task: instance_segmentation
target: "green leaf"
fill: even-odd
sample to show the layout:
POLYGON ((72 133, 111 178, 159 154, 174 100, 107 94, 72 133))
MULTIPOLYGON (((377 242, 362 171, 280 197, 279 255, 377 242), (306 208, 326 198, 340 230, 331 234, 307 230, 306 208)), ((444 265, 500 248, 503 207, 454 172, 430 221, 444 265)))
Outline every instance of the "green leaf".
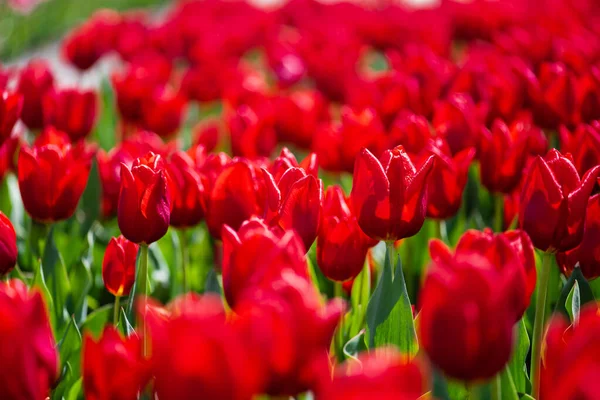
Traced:
POLYGON ((54 308, 54 303, 53 298, 46 284, 43 270, 38 262, 34 260, 35 266, 35 272, 32 284, 32 286, 40 290, 48 308, 51 324, 53 328, 54 332, 56 332, 56 322, 54 308))
POLYGON ((66 397, 66 400, 77 400, 83 397, 82 378, 79 378, 71 387, 66 397))
POLYGON ((527 392, 529 381, 527 370, 526 361, 528 353, 529 353, 530 341, 524 320, 522 318, 515 328, 516 330, 515 335, 514 348, 511 359, 508 365, 509 370, 516 389, 518 392, 523 393, 527 392))
POLYGON ((357 359, 358 354, 362 352, 367 350, 364 338, 365 333, 364 329, 357 334, 357 335, 353 337, 345 344, 343 348, 343 352, 346 358, 351 359, 359 363, 358 357, 357 359))
POLYGON ((63 336, 56 346, 58 346, 60 358, 61 362, 65 363, 70 360, 72 355, 80 350, 82 342, 82 338, 78 328, 75 320, 72 318, 66 328, 63 336))
POLYGON ((46 281, 54 302, 54 311, 58 329, 61 328, 68 319, 68 313, 65 308, 68 297, 70 293, 70 283, 66 269, 55 242, 54 239, 55 226, 53 225, 50 229, 47 236, 42 259, 42 267, 46 281))
POLYGON ((84 214, 83 221, 80 222, 79 230, 80 236, 85 237, 91 228, 93 224, 98 218, 100 214, 101 184, 97 161, 94 160, 90 172, 85 190, 80 201, 80 207, 84 214))
POLYGON ((505 368, 501 373, 500 380, 501 388, 502 400, 506 399, 507 400, 518 400, 519 396, 513 379, 512 374, 509 368, 505 368))
POLYGON ((569 278, 565 283, 561 291, 556 304, 555 311, 561 313, 567 317, 573 322, 573 314, 574 306, 573 302, 575 293, 575 286, 577 286, 577 291, 579 307, 580 308, 589 302, 595 301, 594 295, 590 285, 583 275, 578 265, 574 269, 569 278))
POLYGON ((214 269, 214 268, 209 271, 206 281, 205 292, 206 293, 214 293, 220 295, 222 294, 222 289, 217 275, 214 269))
POLYGON ((117 131, 115 110, 116 108, 114 92, 111 84, 108 79, 104 79, 101 84, 100 91, 100 98, 101 108, 100 117, 93 132, 93 137, 103 150, 108 151, 115 146, 116 142, 115 132, 117 131))
POLYGON ((135 330, 129 321, 125 312, 124 308, 121 308, 120 317, 120 325, 123 333, 127 336, 129 336, 136 333, 135 330))
POLYGON ((370 295, 371 277, 371 273, 368 259, 366 259, 363 268, 354 281, 352 288, 351 296, 352 312, 351 316, 349 336, 352 337, 356 336, 364 324, 364 320, 370 295))
POLYGON ((94 312, 90 313, 84 323, 82 324, 81 331, 85 333, 90 332, 94 337, 98 337, 102 332, 104 327, 111 319, 113 315, 113 304, 107 304, 95 310, 94 312))

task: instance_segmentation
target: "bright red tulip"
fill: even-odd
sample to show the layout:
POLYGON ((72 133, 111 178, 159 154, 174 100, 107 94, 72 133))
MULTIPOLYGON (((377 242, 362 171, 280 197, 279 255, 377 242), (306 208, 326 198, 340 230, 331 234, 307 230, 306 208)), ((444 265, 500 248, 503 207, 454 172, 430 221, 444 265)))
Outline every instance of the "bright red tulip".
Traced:
POLYGON ((168 87, 164 87, 153 91, 150 97, 143 102, 142 111, 143 119, 142 124, 143 128, 156 133, 162 137, 169 137, 176 133, 182 124, 185 113, 186 99, 168 87))
POLYGON ((119 236, 110 240, 105 252, 102 265, 102 275, 105 287, 109 292, 115 296, 128 296, 135 281, 137 253, 138 253, 139 245, 128 240, 123 236, 119 236))
POLYGON ((313 142, 313 137, 319 125, 325 123, 329 122, 330 118, 328 105, 327 101, 320 92, 312 90, 301 90, 292 92, 287 95, 282 94, 275 100, 276 118, 275 127, 279 141, 291 143, 302 148, 310 149, 313 142))
POLYGON ((8 273, 15 267, 17 259, 17 247, 16 234, 13 226, 9 218, 0 211, 0 276, 4 276, 8 273))
POLYGON ((42 222, 53 222, 67 219, 73 215, 82 194, 86 186, 91 167, 91 162, 94 152, 82 142, 71 146, 65 133, 50 128, 45 130, 38 138, 32 147, 25 146, 21 148, 18 161, 18 176, 19 186, 25 209, 33 219, 42 222))
POLYGON ((220 141, 222 136, 222 130, 220 122, 216 120, 212 120, 204 120, 200 123, 194 128, 194 135, 192 135, 196 138, 195 145, 197 146, 201 146, 208 152, 212 152, 216 148, 220 141))
POLYGON ((583 236, 587 204, 597 177, 600 172, 600 165, 590 169, 581 179, 571 159, 564 156, 557 150, 553 149, 543 158, 539 156, 533 161, 526 174, 520 199, 519 220, 520 227, 528 233, 535 247, 541 250, 550 252, 570 250, 580 244, 583 236))
POLYGON ((390 148, 402 145, 407 152, 411 154, 418 154, 425 148, 432 137, 431 129, 426 118, 411 112, 405 111, 400 113, 394 121, 390 129, 389 136, 388 135, 390 148))
POLYGON ((84 138, 89 135, 96 121, 98 110, 98 101, 95 91, 80 91, 76 89, 64 89, 62 90, 51 90, 46 93, 43 100, 43 109, 45 126, 50 125, 67 133, 73 142, 77 141, 84 138))
POLYGON ((570 132, 566 127, 562 126, 559 129, 559 134, 561 145, 561 151, 564 153, 570 153, 573 158, 573 163, 581 176, 590 169, 600 164, 600 122, 596 121, 589 125, 585 124, 578 125, 574 132, 570 132))
POLYGON ((315 153, 311 153, 299 163, 293 153, 286 147, 284 147, 279 156, 274 159, 269 169, 270 172, 275 182, 279 182, 284 174, 291 168, 300 168, 304 170, 307 175, 311 175, 318 178, 318 158, 315 153))
POLYGON ((6 140, 4 144, 0 145, 0 182, 2 182, 4 176, 10 172, 16 171, 16 160, 17 150, 21 148, 22 140, 19 134, 13 134, 13 135, 6 140))
POLYGON ((529 91, 529 95, 533 104, 532 108, 535 118, 536 124, 544 128, 555 129, 561 124, 570 124, 574 119, 576 103, 575 82, 575 78, 572 72, 562 63, 545 63, 540 66, 539 73, 537 77, 530 75, 529 91))
POLYGON ((0 337, 0 353, 4 359, 0 366, 0 391, 3 397, 9 399, 46 399, 50 394, 50 390, 54 385, 59 376, 58 371, 58 357, 57 346, 53 335, 44 301, 40 292, 36 291, 29 292, 25 284, 18 280, 11 280, 7 282, 0 282, 0 337))
POLYGON ((173 154, 167 164, 166 170, 169 178, 169 191, 171 196, 172 208, 170 222, 171 226, 183 228, 197 225, 204 217, 205 209, 204 200, 205 202, 204 188, 202 184, 200 175, 195 171, 192 159, 185 153, 180 151, 173 154))
POLYGON ((20 72, 18 83, 17 90, 23 97, 23 107, 21 119, 26 126, 31 130, 36 130, 41 129, 44 125, 44 117, 42 101, 45 95, 54 85, 54 77, 46 61, 40 59, 36 59, 29 62, 20 72))
POLYGON ((250 295, 256 290, 270 287, 285 269, 293 270, 297 275, 308 279, 308 268, 304 255, 306 251, 299 237, 292 231, 283 233, 278 230, 271 229, 259 220, 250 220, 243 223, 237 232, 225 225, 222 232, 223 248, 223 266, 222 270, 224 294, 230 307, 235 308, 244 297, 250 295))
POLYGON ((23 104, 23 97, 18 93, 10 93, 6 91, 0 91, 0 147, 11 136, 14 126, 19 119, 20 118, 23 104))
POLYGON ((418 172, 401 145, 393 149, 385 151, 378 161, 368 149, 363 149, 356 159, 351 197, 353 208, 360 227, 370 237, 379 240, 397 240, 415 235, 423 225, 427 203, 427 181, 433 166, 433 157, 429 157, 418 172))
POLYGON ((100 339, 96 340, 88 333, 83 337, 82 364, 83 387, 86 399, 95 400, 127 400, 137 398, 139 393, 144 389, 150 378, 148 363, 142 356, 142 344, 140 338, 135 334, 125 338, 112 326, 106 325, 100 339))
POLYGON ((227 119, 227 125, 230 132, 232 155, 246 157, 250 159, 254 159, 270 156, 277 143, 273 119, 270 117, 254 110, 247 105, 243 104, 234 111, 227 119))
POLYGON ((134 161, 131 168, 122 163, 121 170, 121 186, 119 195, 118 218, 118 225, 123 235, 132 242, 150 244, 158 240, 166 234, 169 225, 171 209, 171 205, 167 182, 167 174, 164 168, 164 161, 160 155, 149 152, 146 156, 138 158, 134 161))
POLYGON ((484 119, 483 112, 474 104, 472 99, 468 95, 461 93, 455 93, 450 95, 448 99, 440 102, 436 106, 432 124, 438 136, 445 138, 453 155, 464 149, 477 146, 478 132, 481 123, 484 119))

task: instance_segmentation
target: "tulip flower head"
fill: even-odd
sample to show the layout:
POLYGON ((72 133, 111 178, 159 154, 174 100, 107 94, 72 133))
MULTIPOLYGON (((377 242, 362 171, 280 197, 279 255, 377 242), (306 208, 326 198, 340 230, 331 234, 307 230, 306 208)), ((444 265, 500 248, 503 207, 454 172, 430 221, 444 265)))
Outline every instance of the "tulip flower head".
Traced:
POLYGON ((119 236, 110 240, 104 255, 102 267, 102 275, 105 287, 109 292, 115 296, 128 296, 135 281, 136 265, 137 255, 139 247, 136 243, 131 242, 123 236, 119 236))
POLYGON ((8 273, 15 267, 17 259, 17 240, 15 231, 11 222, 7 216, 0 211, 0 276, 4 276, 8 273))
POLYGON ((10 137, 16 123, 20 118, 23 105, 23 97, 18 93, 8 93, 10 92, 0 90, 0 147, 10 137))
POLYGON ((37 130, 44 127, 44 115, 42 101, 46 93, 54 87, 54 78, 49 66, 45 61, 36 59, 31 61, 21 70, 18 81, 17 90, 23 97, 23 107, 21 119, 26 126, 32 130, 37 130))

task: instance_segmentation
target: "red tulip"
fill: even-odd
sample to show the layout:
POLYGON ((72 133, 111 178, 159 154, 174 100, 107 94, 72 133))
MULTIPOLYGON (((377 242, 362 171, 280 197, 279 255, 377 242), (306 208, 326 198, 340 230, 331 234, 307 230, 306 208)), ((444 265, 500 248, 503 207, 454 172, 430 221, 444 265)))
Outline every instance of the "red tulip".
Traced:
POLYGON ((23 104, 23 97, 18 93, 10 93, 6 91, 0 91, 0 147, 11 136, 14 126, 20 117, 23 104))
POLYGON ((42 100, 47 92, 54 87, 54 78, 48 64, 43 60, 32 60, 20 72, 18 83, 17 90, 23 97, 23 107, 21 119, 26 126, 31 130, 36 130, 41 129, 44 125, 44 115, 43 111, 42 100))
POLYGON ((278 140, 282 142, 288 142, 303 148, 310 149, 313 142, 313 137, 317 129, 320 124, 329 122, 330 118, 328 105, 327 101, 320 92, 313 90, 301 90, 292 92, 287 95, 280 95, 275 101, 276 117, 275 127, 277 134, 278 140))
POLYGON ((429 176, 427 186, 427 216, 432 218, 441 219, 446 219, 456 215, 462 203, 462 198, 465 187, 467 183, 469 167, 475 155, 475 148, 469 148, 462 150, 455 155, 451 156, 449 147, 443 139, 439 138, 434 141, 431 140, 426 149, 419 154, 418 159, 427 161, 432 155, 434 159, 433 167, 429 176))
POLYGON ((256 290, 270 287, 285 269, 290 269, 300 276, 308 279, 308 269, 305 257, 305 250, 299 237, 293 232, 284 232, 270 229, 262 222, 258 220, 250 220, 243 223, 237 232, 225 225, 222 232, 223 248, 223 288, 225 296, 230 307, 235 308, 244 296, 250 295, 256 290))
POLYGON ((196 139, 195 143, 197 146, 201 146, 208 152, 212 152, 216 148, 219 143, 222 136, 221 127, 219 121, 215 120, 204 120, 194 128, 194 135, 193 135, 196 139))
POLYGON ((166 311, 152 307, 146 314, 146 320, 150 336, 151 360, 151 370, 154 377, 154 391, 161 400, 175 400, 198 397, 213 399, 249 400, 261 392, 263 374, 260 364, 251 351, 251 347, 246 345, 248 339, 242 336, 227 322, 221 299, 216 296, 200 296, 190 293, 173 301, 166 311))
POLYGON ((360 228, 341 187, 335 185, 328 188, 325 195, 317 244, 317 264, 324 275, 330 279, 338 281, 345 281, 355 278, 363 268, 367 254, 369 248, 376 244, 374 240, 365 235, 360 228))
POLYGON ((185 113, 186 100, 181 95, 166 87, 152 91, 151 96, 142 103, 142 124, 143 128, 156 133, 162 137, 168 137, 176 133, 182 124, 185 113))
POLYGON ((83 386, 86 399, 95 400, 124 400, 135 399, 147 384, 150 378, 148 364, 142 357, 141 344, 140 338, 136 335, 123 338, 113 326, 107 325, 104 329, 102 336, 96 341, 89 333, 83 337, 82 366, 83 386))
POLYGON ((425 117, 405 111, 400 113, 394 121, 390 129, 389 138, 389 147, 395 147, 401 144, 407 152, 411 154, 416 154, 421 152, 427 145, 432 136, 431 130, 428 122, 425 117))
POLYGON ((591 197, 588 202, 583 237, 579 245, 572 249, 565 252, 557 253, 556 257, 558 265, 566 275, 570 275, 578 263, 584 276, 589 280, 596 278, 600 276, 600 244, 597 239, 600 232, 600 195, 598 194, 591 197))
POLYGON ((582 175, 590 169, 600 164, 600 122, 596 121, 589 125, 585 124, 579 124, 574 132, 570 132, 566 127, 562 126, 559 129, 559 134, 562 152, 571 154, 573 158, 573 162, 578 172, 582 175))
POLYGON ((284 270, 279 280, 272 281, 269 287, 261 291, 255 291, 253 297, 249 297, 236 308, 239 318, 237 323, 249 348, 255 351, 258 361, 257 365, 265 367, 267 379, 266 393, 272 396, 295 396, 308 390, 315 390, 321 378, 330 374, 329 367, 328 352, 335 329, 344 310, 344 305, 341 299, 330 301, 324 307, 318 292, 307 278, 298 276, 290 270, 284 270))
POLYGON ((570 326, 562 315, 557 314, 550 320, 545 338, 545 342, 543 358, 543 364, 541 370, 541 386, 540 399, 545 400, 576 399, 593 399, 598 391, 598 381, 593 378, 593 373, 599 369, 598 356, 600 350, 597 339, 600 335, 600 317, 596 304, 590 304, 582 309, 577 322, 570 326))
POLYGON ((168 229, 170 219, 171 207, 167 184, 167 175, 164 169, 164 162, 160 155, 149 152, 146 156, 138 158, 134 161, 131 168, 122 163, 121 170, 121 186, 119 195, 118 218, 118 224, 123 236, 132 242, 150 244, 158 240, 165 235, 168 229))
POLYGON ((227 118, 227 125, 230 133, 232 154, 235 156, 240 156, 252 159, 270 156, 276 145, 276 134, 273 126, 274 122, 270 117, 257 112, 250 107, 244 104, 237 108, 232 115, 227 118))
POLYGON ((102 267, 102 275, 105 287, 109 292, 115 296, 128 296, 135 281, 137 255, 139 247, 136 243, 131 242, 123 236, 119 236, 110 240, 104 255, 102 267))
POLYGON ((4 398, 11 399, 46 399, 50 394, 50 390, 54 385, 59 376, 58 371, 58 353, 43 298, 40 292, 36 291, 29 292, 25 284, 18 280, 11 280, 7 282, 0 282, 0 349, 4 361, 0 365, 0 389, 4 398))
POLYGON ((318 158, 315 153, 311 153, 308 155, 299 163, 293 153, 286 147, 284 147, 279 156, 274 159, 269 169, 270 172, 275 182, 279 182, 284 174, 291 168, 301 168, 307 175, 311 175, 318 178, 318 158))
POLYGON ((576 79, 576 89, 577 105, 576 109, 577 113, 577 122, 584 123, 588 123, 594 120, 600 119, 600 65, 596 65, 589 68, 589 70, 581 76, 576 79))
POLYGON ((18 178, 20 191, 25 209, 33 219, 42 222, 53 222, 67 219, 73 215, 82 194, 86 186, 91 167, 91 162, 94 152, 82 142, 72 145, 68 142, 68 138, 65 133, 50 128, 45 130, 38 138, 32 147, 23 146, 19 154, 18 165, 18 178))
POLYGON ((424 221, 427 202, 426 190, 428 177, 433 167, 433 157, 429 157, 418 172, 401 145, 393 149, 385 151, 378 161, 368 149, 363 149, 356 159, 351 197, 354 211, 361 229, 370 237, 379 240, 397 240, 415 235, 421 228, 424 221))
POLYGON ((455 93, 450 95, 447 100, 439 102, 436 106, 433 118, 433 126, 436 131, 438 136, 445 138, 453 155, 469 147, 476 147, 477 143, 479 126, 484 119, 482 115, 483 111, 477 108, 469 96, 461 93, 455 93))
POLYGON ((16 171, 16 157, 17 151, 21 146, 22 141, 20 136, 18 134, 14 134, 6 140, 4 144, 0 145, 0 183, 6 174, 12 171, 16 171))
POLYGON ((15 267, 17 259, 17 247, 16 234, 13 226, 9 218, 0 211, 0 276, 3 276, 7 274, 15 267))
POLYGON ((425 367, 421 361, 417 359, 409 361, 406 356, 397 353, 395 349, 379 349, 377 353, 359 355, 359 364, 349 361, 337 368, 332 381, 325 377, 321 389, 317 391, 316 399, 333 400, 359 400, 367 398, 376 398, 380 400, 412 400, 420 398, 428 391, 428 385, 425 367))
POLYGON ((177 227, 188 227, 197 225, 204 217, 205 204, 204 189, 199 174, 195 171, 192 159, 185 153, 180 151, 172 155, 166 167, 169 179, 169 191, 171 195, 172 208, 170 222, 171 225, 177 227))
POLYGON ((555 129, 561 124, 570 124, 574 119, 574 115, 576 103, 575 84, 575 79, 573 73, 567 69, 567 67, 561 63, 545 63, 540 66, 538 77, 530 76, 529 91, 529 95, 533 104, 533 111, 536 123, 543 128, 555 129))
MULTIPOLYGON (((419 335, 419 343, 428 355, 430 360, 448 376, 467 382, 490 379, 503 369, 510 357, 513 345, 513 328, 516 318, 514 303, 506 300, 513 298, 515 291, 513 284, 516 268, 507 268, 498 263, 502 261, 502 250, 495 254, 483 254, 478 251, 458 251, 453 255, 440 241, 435 241, 430 244, 430 251, 432 262, 420 294, 419 335)), ((514 252, 505 250, 514 257, 514 252)))
POLYGON ((77 141, 84 138, 89 135, 95 123, 98 110, 97 97, 95 92, 91 91, 80 91, 76 89, 64 89, 59 91, 53 90, 48 91, 44 97, 43 102, 43 109, 45 125, 51 125, 58 129, 67 133, 73 142, 77 141))
POLYGON ((564 156, 553 148, 544 158, 538 156, 532 163, 527 172, 520 198, 519 221, 520 227, 528 233, 535 247, 541 250, 550 252, 570 250, 575 247, 582 241, 587 204, 598 174, 600 170, 600 165, 591 169, 580 179, 571 159, 564 156))

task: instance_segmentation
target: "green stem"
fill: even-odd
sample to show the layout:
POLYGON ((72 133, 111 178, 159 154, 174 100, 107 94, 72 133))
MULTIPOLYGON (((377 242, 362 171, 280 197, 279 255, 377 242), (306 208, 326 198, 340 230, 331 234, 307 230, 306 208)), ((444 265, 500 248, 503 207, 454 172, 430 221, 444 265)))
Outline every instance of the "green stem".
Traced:
POLYGON ((120 307, 120 296, 116 295, 118 296, 115 296, 114 308, 113 317, 113 325, 116 327, 119 321, 120 307))
POLYGON ((178 230, 179 242, 181 253, 180 257, 181 257, 182 281, 182 285, 183 293, 186 293, 188 291, 187 276, 187 267, 189 260, 188 246, 186 232, 182 229, 178 230))
POLYGON ((29 260, 30 266, 33 265, 34 258, 38 261, 41 257, 42 253, 42 249, 40 245, 40 240, 46 238, 48 230, 48 225, 32 220, 28 239, 29 255, 29 260))
POLYGON ((545 252, 542 258, 542 265, 540 273, 540 278, 536 301, 535 316, 533 332, 531 365, 532 393, 534 398, 539 398, 539 375, 541 360, 541 351, 543 336, 547 295, 549 283, 552 253, 545 252))
POLYGON ((437 232, 438 238, 444 242, 444 243, 448 243, 449 242, 447 228, 446 221, 442 219, 437 219, 435 220, 437 227, 437 232))
POLYGON ((392 274, 393 277, 395 272, 394 255, 394 241, 387 241, 386 244, 386 257, 389 257, 392 274))
POLYGON ((494 224, 493 228, 495 232, 503 232, 503 223, 504 215, 503 217, 504 200, 503 196, 500 192, 499 194, 493 194, 494 202, 494 224))
MULTIPOLYGON (((344 341, 344 315, 342 315, 339 322, 338 327, 335 338, 335 347, 337 355, 338 361, 342 362, 344 359, 343 353, 344 341)), ((335 281, 334 284, 334 297, 338 297, 343 299, 343 287, 341 282, 335 281)))
POLYGON ((148 349, 148 337, 146 329, 146 305, 147 297, 149 293, 148 286, 148 245, 144 243, 141 243, 139 269, 137 280, 139 284, 137 291, 137 296, 143 296, 144 301, 143 308, 142 334, 143 338, 143 356, 147 358, 149 354, 148 349))
POLYGON ((491 386, 491 396, 492 400, 502 400, 502 391, 501 376, 501 372, 499 372, 493 379, 492 377, 491 386))
POLYGON ((468 384, 467 387, 468 395, 468 399, 471 400, 478 400, 481 398, 480 387, 477 385, 472 384, 468 384))

